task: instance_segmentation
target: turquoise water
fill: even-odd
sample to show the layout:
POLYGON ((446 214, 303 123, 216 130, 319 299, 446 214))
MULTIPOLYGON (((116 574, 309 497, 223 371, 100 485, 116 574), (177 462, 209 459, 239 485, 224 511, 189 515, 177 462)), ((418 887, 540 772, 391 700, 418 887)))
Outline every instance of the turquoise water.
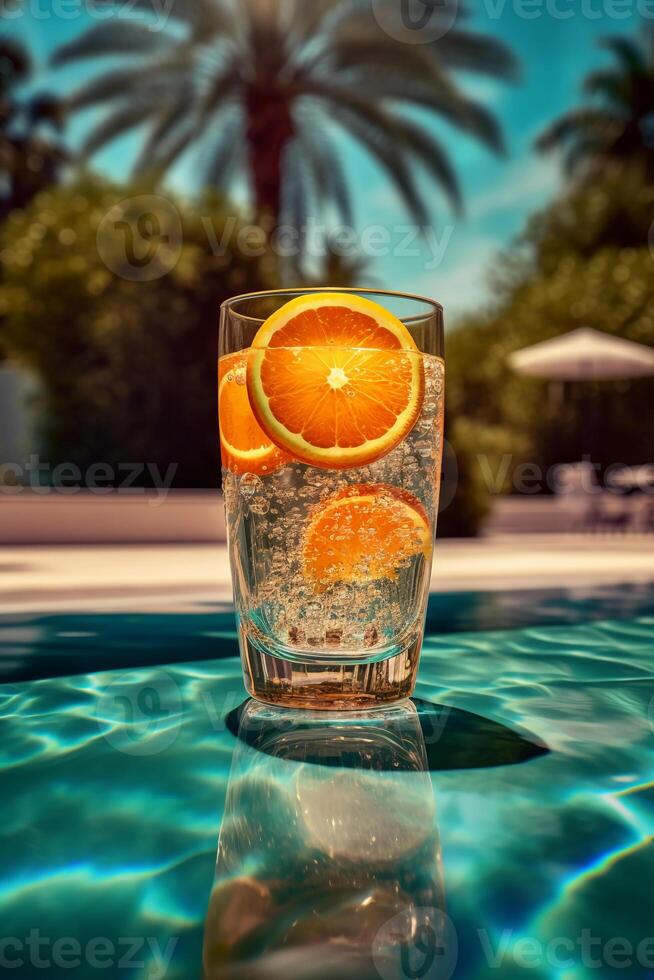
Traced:
MULTIPOLYGON (((365 793, 377 794, 378 840, 408 841, 390 878, 416 868, 423 837, 411 852, 412 835, 427 825, 443 851, 429 878, 445 955, 424 975, 467 979, 654 977, 654 775, 654 590, 628 587, 596 593, 537 593, 440 596, 432 598, 410 738, 413 763, 402 768, 397 744, 373 748, 367 779, 365 793), (383 790, 390 766, 408 790, 393 798, 383 790), (407 799, 401 833, 394 822, 407 799), (425 777, 435 806, 429 810, 425 777)), ((264 744, 239 731, 244 697, 230 612, 205 607, 184 614, 14 617, 0 621, 1 796, 3 803, 0 966, 20 977, 54 976, 190 979, 201 975, 204 922, 215 876, 216 846, 233 765, 232 788, 253 771, 275 790, 260 821, 233 790, 229 823, 240 805, 253 854, 281 839, 279 785, 310 768, 313 801, 331 801, 335 778, 356 808, 359 782, 346 783, 344 773, 362 770, 333 751, 321 758, 285 754, 281 762, 274 742, 284 727, 272 723, 264 744)), ((336 977, 313 956, 312 972, 291 962, 264 972, 223 973, 230 976, 336 977)), ((331 861, 355 859, 326 842, 320 827, 312 832, 327 883, 331 861)), ((236 875, 264 875, 259 865, 248 866, 241 846, 236 868, 219 866, 217 886, 236 875)), ((378 887, 380 879, 357 844, 359 872, 378 887)), ((330 885, 320 894, 321 921, 331 923, 330 885)), ((339 814, 344 838, 366 823, 339 814)), ((270 912, 266 935, 276 935, 270 912)), ((309 930, 301 942, 318 942, 309 930)), ((386 935, 375 919, 375 937, 386 935)))

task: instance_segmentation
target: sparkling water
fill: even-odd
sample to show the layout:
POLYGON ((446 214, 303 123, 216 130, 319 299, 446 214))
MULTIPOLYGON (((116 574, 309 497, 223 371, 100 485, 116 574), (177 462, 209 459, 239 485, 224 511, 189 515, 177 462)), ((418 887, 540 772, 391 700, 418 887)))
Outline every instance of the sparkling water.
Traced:
POLYGON ((432 537, 436 526, 442 445, 444 385, 444 362, 436 357, 415 353, 423 360, 425 380, 424 399, 419 417, 409 434, 383 458, 364 466, 335 470, 291 462, 270 473, 238 475, 223 468, 223 480, 234 593, 242 630, 251 638, 296 660, 360 657, 363 650, 369 661, 380 660, 404 649, 422 631, 431 567, 431 551, 416 553, 398 566, 391 577, 359 576, 356 581, 336 581, 319 588, 306 576, 302 563, 303 544, 309 523, 326 499, 352 486, 391 487, 413 497, 428 518, 432 537))

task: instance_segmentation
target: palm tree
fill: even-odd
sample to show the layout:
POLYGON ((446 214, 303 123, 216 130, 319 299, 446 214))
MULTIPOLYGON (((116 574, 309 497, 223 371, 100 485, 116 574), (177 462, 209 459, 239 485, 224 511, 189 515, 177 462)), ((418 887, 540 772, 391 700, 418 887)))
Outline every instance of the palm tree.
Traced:
POLYGON ((19 97, 20 86, 29 80, 32 68, 28 53, 21 44, 7 37, 0 37, 0 216, 7 215, 12 209, 25 207, 36 194, 56 180, 66 159, 66 154, 53 138, 63 124, 63 110, 60 102, 50 95, 38 94, 25 98, 19 97))
MULTIPOLYGON (((126 62, 93 78, 70 98, 71 108, 107 107, 106 115, 87 137, 83 152, 90 155, 123 133, 145 125, 145 137, 134 167, 136 175, 150 171, 163 175, 188 151, 199 148, 198 180, 223 189, 238 170, 249 175, 257 213, 300 223, 311 199, 332 207, 349 223, 352 213, 350 194, 331 124, 337 124, 382 166, 416 221, 428 222, 429 209, 414 179, 413 164, 421 164, 457 207, 461 202, 460 186, 446 150, 424 122, 424 111, 438 115, 498 153, 502 150, 502 134, 493 113, 466 95, 452 76, 457 69, 509 80, 516 73, 515 61, 505 45, 456 25, 437 42, 423 45, 401 43, 386 35, 373 17, 369 2, 358 0, 176 0, 166 30, 154 31, 146 24, 128 20, 99 24, 55 53, 55 65, 98 56, 125 56, 126 62)), ((136 0, 135 9, 152 11, 151 0, 136 0)), ((438 0, 445 12, 456 0, 438 0)))
POLYGON ((538 148, 545 151, 560 148, 564 150, 567 168, 572 172, 594 172, 608 163, 636 163, 644 166, 647 175, 654 178, 654 30, 650 26, 639 38, 605 37, 600 43, 612 53, 615 64, 611 67, 588 74, 583 89, 589 97, 589 104, 565 114, 543 133, 537 142, 538 148))

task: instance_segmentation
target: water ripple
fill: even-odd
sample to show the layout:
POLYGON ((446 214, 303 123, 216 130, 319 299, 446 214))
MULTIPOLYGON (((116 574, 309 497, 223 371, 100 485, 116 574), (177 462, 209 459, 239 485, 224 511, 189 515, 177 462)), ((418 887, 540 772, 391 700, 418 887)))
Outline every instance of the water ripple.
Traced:
MULTIPOLYGON (((520 976, 511 958, 521 937, 576 937, 584 927, 608 937, 622 935, 634 942, 651 933, 651 883, 654 872, 654 618, 650 593, 637 593, 640 615, 600 620, 584 597, 577 618, 558 597, 538 623, 530 619, 520 629, 472 630, 426 636, 417 696, 480 715, 502 726, 533 733, 553 750, 520 766, 433 772, 450 915, 459 934, 459 973, 468 980, 520 976), (477 936, 480 929, 497 938, 505 928, 513 930, 503 970, 491 970, 477 936)), ((26 936, 35 925, 53 937, 150 936, 163 946, 174 936, 178 941, 167 980, 198 976, 204 914, 213 876, 216 844, 235 740, 224 720, 244 699, 237 658, 205 659, 212 643, 234 650, 234 628, 217 626, 213 614, 205 611, 191 629, 188 650, 179 630, 162 647, 164 654, 155 666, 156 630, 146 650, 144 622, 137 621, 141 666, 120 669, 0 685, 0 789, 3 799, 2 894, 4 936, 26 936)), ((59 664, 82 663, 66 651, 84 649, 87 665, 101 626, 95 621, 56 623, 54 617, 31 636, 22 624, 7 624, 7 651, 11 659, 19 647, 25 665, 34 641, 37 662, 47 635, 58 633, 59 664)), ((489 602, 495 619, 514 615, 511 600, 489 602)), ((586 976, 577 960, 562 977, 578 980, 586 976)), ((528 976, 534 980, 556 974, 535 968, 528 976)), ((446 599, 440 596, 437 613, 443 621, 446 599)), ((166 616, 155 628, 166 630, 166 616)))

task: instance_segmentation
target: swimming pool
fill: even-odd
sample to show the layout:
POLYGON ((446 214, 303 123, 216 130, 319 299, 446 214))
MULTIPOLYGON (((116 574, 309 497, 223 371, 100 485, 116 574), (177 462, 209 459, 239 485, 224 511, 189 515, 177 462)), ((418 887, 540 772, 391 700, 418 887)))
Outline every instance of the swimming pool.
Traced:
MULTIPOLYGON (((596 591, 432 596, 414 711, 420 722, 435 805, 433 819, 440 838, 450 953, 430 977, 491 978, 654 977, 654 906, 651 884, 654 867, 654 588, 626 587, 596 591)), ((233 758, 242 768, 245 741, 237 727, 244 698, 230 610, 204 606, 182 612, 12 616, 0 621, 3 833, 1 965, 19 975, 52 977, 95 976, 191 978, 201 974, 204 919, 213 882, 217 842, 233 758)), ((247 744, 249 764, 265 764, 265 749, 247 744)), ((285 758, 284 765, 322 769, 314 760, 285 758)), ((274 754, 264 773, 274 780, 274 754)), ((324 976, 315 962, 308 976, 324 976)))

